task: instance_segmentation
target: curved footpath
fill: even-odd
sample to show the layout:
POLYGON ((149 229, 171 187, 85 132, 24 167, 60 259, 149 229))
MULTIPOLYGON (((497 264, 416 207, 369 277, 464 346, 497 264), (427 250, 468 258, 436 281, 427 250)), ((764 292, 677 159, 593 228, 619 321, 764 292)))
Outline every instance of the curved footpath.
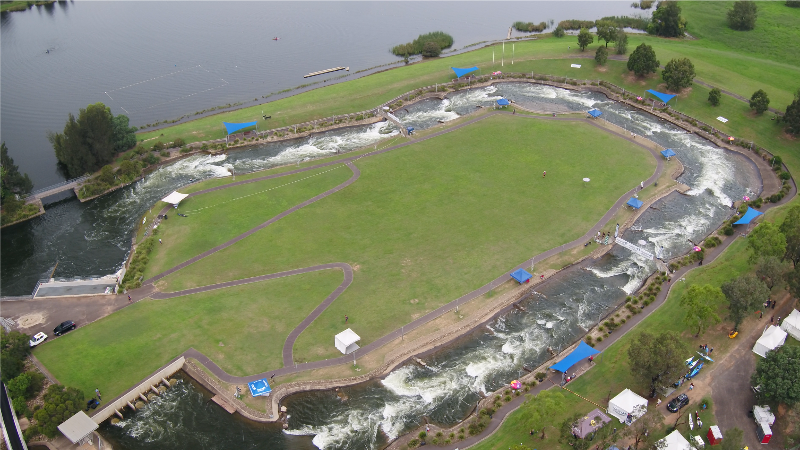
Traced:
MULTIPOLYGON (((270 376, 284 375, 343 364, 358 358, 400 337, 405 332, 409 332, 449 311, 486 293, 508 280, 511 272, 520 268, 528 267, 562 251, 583 245, 587 240, 591 240, 637 190, 633 188, 620 197, 604 216, 582 236, 570 242, 549 250, 521 263, 489 283, 448 303, 360 348, 356 352, 336 358, 299 364, 293 364, 292 347, 297 337, 325 310, 349 285, 347 269, 345 272, 345 281, 330 295, 297 327, 291 332, 284 345, 283 352, 284 367, 270 371, 243 377, 230 375, 199 351, 190 348, 182 355, 197 359, 220 380, 229 383, 245 383, 270 376)), ((445 134, 498 114, 512 114, 504 111, 493 111, 487 115, 466 121, 451 128, 437 132, 418 140, 410 141, 380 150, 342 160, 325 163, 293 171, 225 185, 194 193, 196 195, 238 185, 316 169, 344 161, 354 172, 354 176, 346 182, 282 213, 254 228, 220 245, 155 276, 144 282, 148 285, 191 264, 238 242, 293 212, 334 193, 355 182, 360 173, 352 162, 363 157, 388 152, 445 134)), ((654 150, 627 135, 603 127, 590 119, 544 117, 521 114, 518 116, 541 120, 585 122, 602 130, 616 135, 647 150, 657 162, 656 171, 644 182, 647 186, 656 181, 663 171, 663 158, 654 150)), ((324 266, 313 266, 308 268, 206 286, 169 294, 158 293, 149 296, 155 299, 198 293, 236 285, 249 283, 300 273, 318 270, 324 266)), ((352 282, 352 270, 348 274, 352 282)), ((395 366, 403 362, 397 361, 395 366)))

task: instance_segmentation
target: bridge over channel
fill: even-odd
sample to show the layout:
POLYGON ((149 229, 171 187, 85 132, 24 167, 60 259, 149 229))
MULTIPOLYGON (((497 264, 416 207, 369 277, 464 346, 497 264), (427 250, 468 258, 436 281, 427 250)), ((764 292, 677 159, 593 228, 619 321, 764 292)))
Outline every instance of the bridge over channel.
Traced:
POLYGON ((26 201, 30 203, 38 199, 39 200, 63 192, 70 190, 73 190, 86 180, 90 178, 90 175, 86 175, 69 180, 44 188, 38 190, 31 193, 26 197, 26 201))

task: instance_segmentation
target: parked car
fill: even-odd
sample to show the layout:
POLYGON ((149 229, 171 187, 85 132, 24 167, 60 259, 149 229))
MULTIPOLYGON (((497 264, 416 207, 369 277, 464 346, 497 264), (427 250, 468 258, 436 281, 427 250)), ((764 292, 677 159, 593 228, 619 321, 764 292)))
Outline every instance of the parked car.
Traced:
POLYGON ((667 404, 667 409, 671 412, 677 412, 681 408, 689 404, 689 397, 685 394, 681 394, 667 404))
POLYGON ((99 402, 98 400, 93 398, 87 401, 86 411, 89 411, 90 407, 92 409, 96 409, 99 404, 99 402))
POLYGON ((54 335, 59 336, 66 333, 71 330, 73 330, 76 328, 76 324, 73 321, 69 320, 63 322, 57 326, 54 330, 54 335))
POLYGON ((30 347, 34 347, 45 341, 48 337, 45 333, 41 332, 39 332, 29 341, 30 347))

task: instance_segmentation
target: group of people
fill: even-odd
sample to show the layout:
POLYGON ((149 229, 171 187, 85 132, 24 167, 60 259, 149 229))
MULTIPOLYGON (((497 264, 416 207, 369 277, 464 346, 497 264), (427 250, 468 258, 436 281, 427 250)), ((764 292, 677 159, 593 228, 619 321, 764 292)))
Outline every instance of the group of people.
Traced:
POLYGON ((598 244, 608 244, 612 234, 609 232, 602 232, 598 231, 595 240, 598 244))

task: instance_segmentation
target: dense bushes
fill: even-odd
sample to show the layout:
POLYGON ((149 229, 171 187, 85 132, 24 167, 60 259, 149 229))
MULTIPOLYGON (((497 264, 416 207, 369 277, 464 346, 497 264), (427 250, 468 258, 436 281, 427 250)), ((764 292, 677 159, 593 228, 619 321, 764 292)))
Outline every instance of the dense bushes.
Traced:
POLYGON ((539 24, 535 24, 531 22, 526 22, 518 21, 514 22, 513 26, 517 31, 522 32, 540 32, 544 31, 547 27, 547 22, 540 22, 539 24))
POLYGON ((564 20, 560 22, 558 26, 564 30, 579 30, 582 28, 592 28, 596 25, 594 21, 587 21, 581 20, 572 19, 568 20, 564 20))
POLYGON ((397 56, 405 56, 422 54, 426 43, 431 42, 435 43, 439 50, 439 51, 451 47, 453 44, 453 38, 449 34, 439 31, 421 35, 416 39, 409 43, 399 45, 392 48, 392 53, 397 56))
POLYGON ((149 260, 149 255, 153 248, 156 240, 155 236, 158 230, 154 228, 152 236, 144 240, 136 247, 135 252, 121 285, 125 289, 132 289, 140 287, 142 283, 143 274, 149 260))
POLYGON ((29 339, 29 335, 15 331, 8 333, 0 326, 0 377, 3 382, 7 383, 21 374, 24 368, 24 361, 30 353, 29 339))
MULTIPOLYGON (((111 165, 104 166, 99 173, 82 185, 79 191, 80 198, 86 198, 101 194, 114 187, 132 182, 140 175, 142 170, 146 164, 140 161, 124 160, 115 172, 111 165)), ((150 156, 154 156, 157 162, 157 157, 151 154, 150 156)))
POLYGON ((36 421, 25 432, 26 440, 37 434, 42 434, 50 438, 55 437, 58 431, 56 427, 82 409, 84 398, 84 393, 78 389, 72 388, 66 388, 60 385, 51 385, 48 389, 44 396, 44 404, 40 409, 38 406, 33 416, 36 421))
POLYGON ((648 26, 650 22, 649 18, 638 17, 620 16, 608 16, 601 19, 597 22, 603 21, 610 22, 617 26, 617 27, 630 28, 646 31, 648 26))

